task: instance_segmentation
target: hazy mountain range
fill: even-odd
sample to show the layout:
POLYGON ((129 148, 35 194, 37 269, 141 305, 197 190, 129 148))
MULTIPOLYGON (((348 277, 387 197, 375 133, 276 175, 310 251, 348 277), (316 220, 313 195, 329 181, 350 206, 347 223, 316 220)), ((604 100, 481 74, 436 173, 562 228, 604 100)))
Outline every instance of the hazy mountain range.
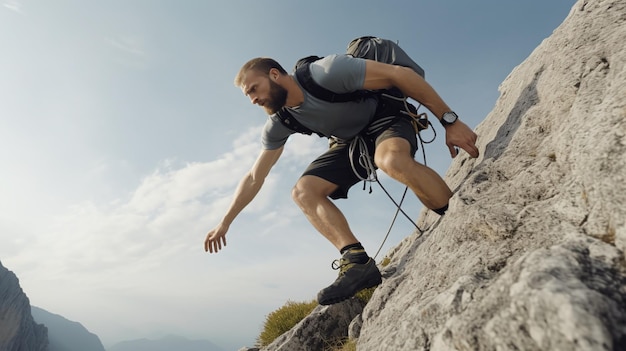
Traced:
POLYGON ((178 336, 171 335, 155 340, 145 339, 140 339, 120 342, 107 349, 107 351, 188 351, 224 351, 222 349, 211 342, 207 340, 191 340, 178 336))
POLYGON ((98 336, 90 332, 80 323, 71 321, 59 315, 51 313, 38 307, 31 306, 31 311, 33 318, 37 323, 45 325, 48 329, 49 351, 106 351, 98 336))
MULTIPOLYGON (((31 313, 36 323, 43 324, 48 328, 49 351, 105 351, 104 347, 99 338, 96 334, 92 333, 81 324, 77 322, 71 321, 59 315, 51 313, 43 309, 31 305, 31 313)), ((172 335, 153 340, 149 339, 139 339, 120 342, 110 347, 106 351, 223 351, 220 347, 207 340, 190 340, 183 337, 172 335)))

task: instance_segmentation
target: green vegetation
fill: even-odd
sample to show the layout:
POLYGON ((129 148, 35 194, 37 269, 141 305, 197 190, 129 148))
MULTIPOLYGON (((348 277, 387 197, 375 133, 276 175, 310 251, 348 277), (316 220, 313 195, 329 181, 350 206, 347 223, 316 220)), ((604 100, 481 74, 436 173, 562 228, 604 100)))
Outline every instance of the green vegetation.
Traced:
POLYGON ((318 304, 316 300, 313 300, 309 302, 299 302, 289 301, 277 310, 270 313, 267 317, 262 331, 258 338, 257 342, 260 347, 267 346, 279 336, 288 331, 309 314, 318 304))
POLYGON ((324 349, 324 351, 356 351, 356 340, 349 339, 347 338, 342 338, 344 339, 336 340, 335 342, 327 344, 327 345, 324 349))
POLYGON ((360 291, 355 294, 355 297, 359 299, 363 305, 364 306, 368 303, 372 296, 374 291, 375 291, 376 287, 371 287, 373 288, 364 289, 360 291))
POLYGON ((332 351, 356 351, 356 341, 351 339, 348 339, 344 341, 342 345, 332 351))

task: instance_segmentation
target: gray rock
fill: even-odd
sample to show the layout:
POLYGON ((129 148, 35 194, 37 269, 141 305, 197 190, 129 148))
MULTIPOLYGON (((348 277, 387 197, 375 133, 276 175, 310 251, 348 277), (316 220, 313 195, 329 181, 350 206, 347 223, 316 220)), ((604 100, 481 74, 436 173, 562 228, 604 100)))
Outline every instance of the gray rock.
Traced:
POLYGON ((581 0, 576 3, 566 19, 500 86, 501 95, 493 110, 476 129, 481 156, 473 160, 462 153, 452 164, 445 178, 455 191, 448 213, 438 223, 435 214, 423 212, 418 223, 436 223, 421 238, 413 234, 387 254, 391 259, 387 276, 363 311, 363 323, 357 345, 359 350, 624 350, 626 346, 626 194, 626 5, 624 0, 581 0))
POLYGON ((432 350, 449 349, 449 345, 466 345, 476 349, 504 349, 573 350, 618 350, 618 339, 624 336, 626 321, 623 311, 626 299, 619 291, 625 280, 614 268, 621 254, 613 247, 601 243, 594 239, 579 236, 568 238, 567 242, 545 249, 539 249, 524 255, 506 268, 500 276, 488 287, 484 298, 475 301, 446 321, 446 325, 434 338, 432 350), (489 318, 476 317, 487 312, 489 318), (474 332, 476 328, 482 329, 481 333, 474 332))
POLYGON ((350 323, 348 329, 348 338, 351 340, 355 340, 359 338, 362 325, 363 321, 361 314, 358 314, 350 323))
POLYGON ((47 329, 45 326, 35 323, 32 317, 29 299, 24 293, 20 287, 18 279, 15 274, 7 269, 0 262, 0 350, 5 351, 48 351, 48 340, 47 329))
POLYGON ((328 306, 323 306, 319 305, 306 317, 289 331, 276 339, 269 345, 260 349, 264 351, 314 351, 325 350, 331 345, 336 344, 341 340, 347 337, 348 329, 350 322, 362 311, 363 303, 355 297, 346 301, 336 304, 328 306))

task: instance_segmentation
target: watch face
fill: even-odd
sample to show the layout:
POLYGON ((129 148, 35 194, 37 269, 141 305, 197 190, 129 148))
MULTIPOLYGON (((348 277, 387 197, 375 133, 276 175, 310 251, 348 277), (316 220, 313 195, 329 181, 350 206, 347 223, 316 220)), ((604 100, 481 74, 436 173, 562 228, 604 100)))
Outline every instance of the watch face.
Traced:
POLYGON ((458 118, 456 114, 453 112, 446 112, 442 117, 443 120, 448 123, 454 123, 457 119, 458 118))

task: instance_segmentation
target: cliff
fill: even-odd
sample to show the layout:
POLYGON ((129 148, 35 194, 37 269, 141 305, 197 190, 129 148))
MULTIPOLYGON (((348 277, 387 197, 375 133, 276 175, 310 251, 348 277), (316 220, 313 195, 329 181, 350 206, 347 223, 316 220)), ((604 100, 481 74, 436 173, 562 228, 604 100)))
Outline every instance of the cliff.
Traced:
MULTIPOLYGON (((512 71, 499 88, 501 94, 493 110, 476 129, 481 156, 473 160, 462 153, 452 164, 445 177, 455 193, 448 213, 442 218, 424 211, 417 222, 426 232, 412 234, 387 254, 391 262, 382 269, 385 278, 365 308, 350 324, 350 337, 357 339, 357 350, 626 350, 626 181, 626 0, 580 0, 574 5, 565 21, 522 63, 512 71)), ((326 321, 324 310, 342 308, 338 306, 318 307, 313 314, 264 350, 316 350, 333 338, 315 334, 314 320, 326 321)))
POLYGON ((21 289, 18 279, 15 274, 4 267, 0 264, 0 350, 5 351, 48 351, 48 336, 46 327, 35 323, 32 317, 30 303, 28 298, 21 289))

